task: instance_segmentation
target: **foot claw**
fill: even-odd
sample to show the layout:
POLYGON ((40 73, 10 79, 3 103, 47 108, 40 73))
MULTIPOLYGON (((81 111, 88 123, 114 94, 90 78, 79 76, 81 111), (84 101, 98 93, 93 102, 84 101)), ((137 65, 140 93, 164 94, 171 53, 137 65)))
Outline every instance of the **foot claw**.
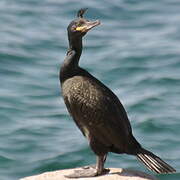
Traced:
POLYGON ((101 174, 105 174, 109 173, 110 169, 103 169, 103 173, 101 174))

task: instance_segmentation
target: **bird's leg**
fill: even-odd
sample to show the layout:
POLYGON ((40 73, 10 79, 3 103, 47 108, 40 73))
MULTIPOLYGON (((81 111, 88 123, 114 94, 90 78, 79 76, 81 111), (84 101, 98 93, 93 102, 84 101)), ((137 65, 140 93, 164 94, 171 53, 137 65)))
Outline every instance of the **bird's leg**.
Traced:
POLYGON ((106 159, 106 155, 102 155, 104 156, 98 156, 97 158, 97 162, 95 167, 89 166, 88 168, 87 166, 81 170, 76 170, 73 172, 74 173, 66 176, 68 178, 79 178, 92 177, 104 174, 110 171, 106 170, 108 169, 104 169, 104 164, 106 159))
POLYGON ((104 156, 97 156, 97 164, 96 162, 97 175, 101 175, 103 171, 104 167, 104 162, 105 162, 104 160, 104 156))

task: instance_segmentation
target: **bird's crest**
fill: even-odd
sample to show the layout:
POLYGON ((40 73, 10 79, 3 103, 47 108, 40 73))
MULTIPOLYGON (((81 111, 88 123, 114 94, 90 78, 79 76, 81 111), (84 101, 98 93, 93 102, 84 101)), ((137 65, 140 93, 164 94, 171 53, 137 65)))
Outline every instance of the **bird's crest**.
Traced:
POLYGON ((84 9, 80 9, 77 14, 78 19, 79 18, 83 18, 83 14, 87 11, 88 8, 82 8, 84 9))

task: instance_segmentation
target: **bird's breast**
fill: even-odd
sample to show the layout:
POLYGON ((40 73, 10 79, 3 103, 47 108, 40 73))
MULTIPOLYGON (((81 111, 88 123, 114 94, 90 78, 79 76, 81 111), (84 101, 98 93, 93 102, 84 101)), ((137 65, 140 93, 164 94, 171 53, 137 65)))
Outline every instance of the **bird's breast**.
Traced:
POLYGON ((90 107, 92 106, 92 107, 96 106, 98 109, 98 104, 102 102, 103 101, 105 97, 103 94, 103 89, 99 87, 98 86, 98 85, 90 80, 90 79, 79 76, 75 76, 75 77, 69 79, 65 81, 62 87, 63 96, 67 98, 69 102, 79 104, 83 104, 90 107))
POLYGON ((62 91, 64 98, 66 104, 69 109, 70 112, 73 117, 79 120, 82 119, 85 121, 87 120, 89 124, 93 123, 100 123, 100 122, 103 117, 103 114, 105 117, 107 111, 108 111, 106 106, 107 104, 106 102, 108 97, 106 96, 105 96, 103 88, 98 86, 95 82, 90 79, 83 77, 79 76, 75 76, 75 77, 69 79, 64 82, 62 86, 62 91), (91 120, 91 121, 88 120, 92 119, 91 120))

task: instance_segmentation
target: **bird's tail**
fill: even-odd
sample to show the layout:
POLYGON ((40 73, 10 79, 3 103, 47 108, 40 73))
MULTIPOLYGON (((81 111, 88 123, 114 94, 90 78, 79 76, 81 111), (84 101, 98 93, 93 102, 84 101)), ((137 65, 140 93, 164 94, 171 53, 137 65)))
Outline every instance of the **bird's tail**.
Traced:
POLYGON ((141 148, 139 152, 136 155, 138 159, 139 160, 150 170, 155 172, 159 174, 169 173, 173 173, 177 171, 176 170, 161 159, 160 158, 149 151, 145 150, 146 149, 141 148))

